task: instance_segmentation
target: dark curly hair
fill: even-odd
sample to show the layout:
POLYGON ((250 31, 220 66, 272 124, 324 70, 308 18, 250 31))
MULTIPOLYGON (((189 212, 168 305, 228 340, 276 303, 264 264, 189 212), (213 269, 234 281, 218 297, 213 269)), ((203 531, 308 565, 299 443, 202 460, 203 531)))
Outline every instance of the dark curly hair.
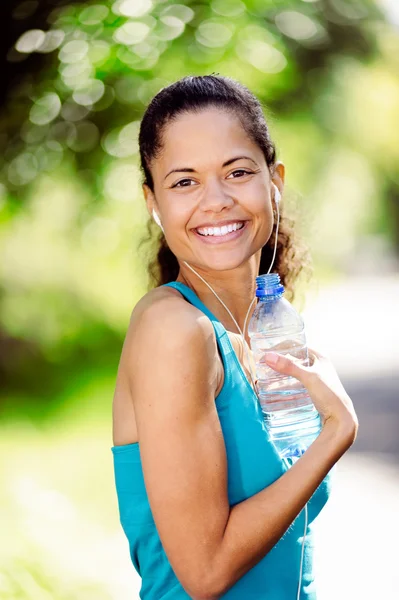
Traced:
MULTIPOLYGON (((276 149, 271 139, 261 104, 248 88, 236 80, 217 74, 200 76, 186 76, 160 90, 150 102, 142 118, 139 135, 139 145, 143 182, 154 192, 154 184, 150 168, 153 160, 157 158, 162 150, 162 136, 165 126, 184 112, 197 111, 209 106, 219 107, 234 113, 239 119, 248 136, 259 146, 263 153, 272 177, 276 161, 276 149)), ((273 271, 278 273, 286 291, 286 298, 292 301, 294 297, 294 284, 304 267, 310 268, 310 257, 308 249, 299 238, 294 228, 294 220, 284 215, 284 203, 280 203, 280 219, 275 260, 273 266, 273 271)), ((148 236, 142 240, 141 244, 145 242, 156 243, 155 252, 148 260, 149 289, 175 280, 178 276, 179 266, 177 259, 168 246, 164 235, 156 225, 158 231, 154 235, 154 223, 151 218, 147 225, 148 236)), ((276 218, 273 230, 267 243, 262 248, 259 273, 266 273, 272 261, 275 241, 276 218)))

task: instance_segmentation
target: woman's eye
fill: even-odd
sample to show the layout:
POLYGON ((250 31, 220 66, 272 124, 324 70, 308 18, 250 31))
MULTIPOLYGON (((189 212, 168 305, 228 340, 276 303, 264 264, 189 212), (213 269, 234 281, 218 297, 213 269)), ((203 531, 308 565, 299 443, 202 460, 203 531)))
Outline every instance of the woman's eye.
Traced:
POLYGON ((177 182, 177 183, 172 186, 172 188, 179 187, 190 187, 190 185, 180 185, 181 184, 185 184, 187 181, 188 183, 189 184, 194 180, 188 179, 184 179, 177 182))
MULTIPOLYGON (((174 188, 187 187, 191 187, 191 183, 195 183, 194 180, 190 179, 184 179, 179 181, 171 187, 174 188)), ((235 176, 232 178, 239 178, 243 176, 243 175, 252 174, 252 171, 250 171, 243 169, 237 169, 230 174, 233 175, 237 173, 242 174, 237 177, 235 176)))
MULTIPOLYGON (((251 172, 244 169, 238 169, 234 171, 230 174, 233 175, 236 173, 243 173, 244 175, 247 174, 251 174, 251 172)), ((236 178, 238 177, 234 177, 232 178, 236 178)))

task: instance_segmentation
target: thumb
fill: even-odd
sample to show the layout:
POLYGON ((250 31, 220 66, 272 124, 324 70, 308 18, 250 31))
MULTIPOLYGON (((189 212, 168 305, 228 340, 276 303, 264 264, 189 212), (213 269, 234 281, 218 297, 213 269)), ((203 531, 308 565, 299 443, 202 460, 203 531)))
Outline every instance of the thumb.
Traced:
POLYGON ((285 355, 272 351, 267 351, 264 355, 264 362, 272 368, 280 373, 295 377, 300 380, 302 380, 305 370, 301 364, 298 364, 298 359, 291 358, 285 355))

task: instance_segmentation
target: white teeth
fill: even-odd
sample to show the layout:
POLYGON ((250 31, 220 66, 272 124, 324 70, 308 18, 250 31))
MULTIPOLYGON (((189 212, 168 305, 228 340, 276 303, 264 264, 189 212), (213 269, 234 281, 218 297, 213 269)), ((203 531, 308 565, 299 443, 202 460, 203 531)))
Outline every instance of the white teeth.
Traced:
POLYGON ((222 236, 226 235, 231 232, 240 229, 244 226, 244 222, 238 222, 231 224, 220 227, 205 227, 197 229, 198 233, 205 236, 209 235, 222 236))

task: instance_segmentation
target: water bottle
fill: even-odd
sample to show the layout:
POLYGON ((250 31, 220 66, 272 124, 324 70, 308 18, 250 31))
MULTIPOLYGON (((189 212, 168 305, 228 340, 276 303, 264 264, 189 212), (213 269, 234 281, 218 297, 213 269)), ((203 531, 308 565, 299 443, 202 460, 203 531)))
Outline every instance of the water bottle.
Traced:
POLYGON ((258 303, 249 322, 248 333, 256 367, 257 382, 256 386, 265 421, 274 445, 282 458, 300 457, 318 435, 321 429, 320 417, 311 400, 306 389, 296 378, 279 373, 264 362, 265 352, 273 350, 296 360, 305 366, 309 365, 308 353, 303 319, 287 299, 283 298, 284 287, 280 282, 280 276, 275 273, 261 275, 256 278, 258 303))

